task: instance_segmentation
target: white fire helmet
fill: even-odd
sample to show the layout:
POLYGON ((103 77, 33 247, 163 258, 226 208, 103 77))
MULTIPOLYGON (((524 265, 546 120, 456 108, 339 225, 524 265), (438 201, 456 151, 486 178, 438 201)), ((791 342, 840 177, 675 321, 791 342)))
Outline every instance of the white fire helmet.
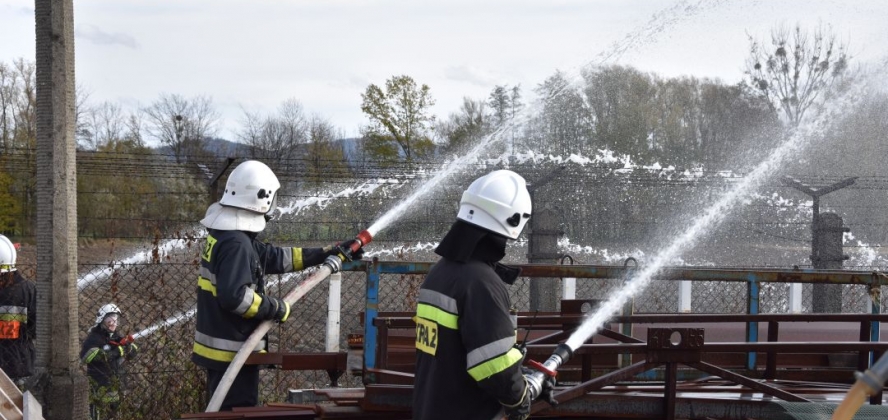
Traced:
POLYGON ((123 314, 116 305, 112 303, 109 303, 104 305, 98 310, 96 320, 96 324, 101 323, 107 315, 112 314, 116 314, 120 316, 123 314))
POLYGON ((475 180, 462 195, 457 218, 511 239, 517 239, 531 215, 531 199, 524 179, 516 173, 508 170, 497 170, 475 180))
POLYGON ((17 254, 14 244, 4 235, 0 235, 0 272, 4 273, 14 271, 16 270, 15 266, 16 262, 17 254))
POLYGON ((228 178, 223 196, 220 201, 210 206, 201 222, 205 227, 220 230, 237 230, 255 232, 264 230, 266 223, 265 215, 274 210, 280 183, 271 169, 261 162, 249 160, 237 166, 231 173, 228 178))
POLYGON ((276 195, 280 187, 280 183, 271 169, 266 165, 258 161, 248 160, 237 166, 231 173, 228 178, 223 196, 220 201, 223 206, 239 208, 262 214, 269 213, 274 207, 276 195))

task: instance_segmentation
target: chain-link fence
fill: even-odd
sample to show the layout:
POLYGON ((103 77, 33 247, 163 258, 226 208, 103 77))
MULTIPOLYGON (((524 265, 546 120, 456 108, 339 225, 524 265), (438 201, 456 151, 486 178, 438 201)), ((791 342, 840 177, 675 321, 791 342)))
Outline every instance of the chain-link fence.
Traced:
MULTIPOLYGON (((134 202, 155 212, 117 214, 103 207, 79 214, 80 242, 78 275, 80 343, 94 324, 97 308, 112 301, 124 311, 121 331, 135 334, 142 353, 125 367, 128 374, 122 410, 126 418, 171 418, 181 413, 202 411, 207 402, 204 373, 190 361, 193 340, 198 252, 202 228, 185 229, 200 218, 206 197, 173 181, 186 177, 184 167, 160 190, 132 195, 134 202), (189 197, 189 213, 183 214, 182 197, 189 197), (115 242, 113 253, 101 241, 115 242)), ((431 188, 435 191, 411 207, 368 248, 382 260, 435 261, 434 248, 454 220, 462 190, 476 177, 502 165, 480 161, 466 164, 444 184, 436 187, 424 185, 443 165, 435 162, 382 168, 359 168, 351 175, 308 186, 299 172, 281 172, 280 210, 261 237, 278 245, 321 246, 350 237, 368 226, 416 189, 431 188)), ((543 203, 555 210, 563 238, 586 254, 575 256, 578 264, 616 265, 616 254, 635 255, 641 264, 691 218, 734 181, 716 176, 686 178, 640 169, 627 172, 622 165, 571 165, 555 180, 535 192, 535 205, 543 203)), ((741 266, 788 267, 808 261, 810 209, 801 203, 785 203, 764 192, 742 206, 723 222, 719 231, 707 235, 680 263, 690 266, 741 266)), ((289 322, 273 328, 269 336, 270 351, 324 351, 328 283, 324 281, 295 305, 289 322)), ((745 313, 749 301, 745 282, 692 281, 689 307, 692 313, 745 313)), ((282 401, 288 388, 329 387, 330 379, 325 371, 296 372, 270 369, 261 374, 261 398, 265 401, 282 401)), ((363 332, 359 318, 365 307, 365 273, 343 273, 340 348, 345 350, 347 333, 363 332)), ((423 275, 388 275, 380 280, 379 311, 412 311, 423 275)), ((654 280, 632 300, 635 313, 671 313, 681 311, 679 281, 654 280)), ((623 287, 624 278, 577 279, 575 298, 605 300, 623 287)), ((789 285, 761 283, 760 306, 761 313, 788 312, 789 285)), ((509 166, 533 184, 564 162, 541 157, 509 166)), ((866 312, 872 295, 866 286, 843 286, 843 312, 866 312)), ((24 230, 19 269, 28 279, 36 279, 33 231, 24 230)), ((522 276, 510 289, 513 304, 518 311, 531 311, 531 279, 522 276)), ((269 293, 280 296, 304 278, 304 274, 268 276, 269 293)), ((856 261, 870 269, 885 267, 881 246, 861 247, 856 261)), ((846 217, 858 235, 868 228, 867 242, 878 242, 877 223, 853 212, 846 217)), ((110 203, 117 189, 81 188, 78 203, 110 203)), ((532 225, 520 241, 509 246, 506 263, 526 263, 532 225)), ((128 157, 130 164, 143 166, 149 180, 169 168, 144 157, 128 157)), ((802 312, 812 311, 812 285, 802 286, 802 312)), ((338 380, 341 386, 361 386, 361 379, 347 374, 338 380)), ((551 253, 574 253, 573 249, 560 245, 551 253)), ((562 288, 562 279, 547 279, 547 283, 562 288)), ((888 298, 882 296, 882 308, 888 306, 888 298)), ((770 184, 769 191, 786 187, 770 184)), ((93 177, 110 178, 105 171, 93 177)), ((884 208, 874 197, 872 206, 884 208)))
MULTIPOLYGON (((105 303, 114 302, 124 311, 119 331, 134 334, 140 350, 139 356, 125 364, 126 377, 120 411, 127 414, 120 418, 171 418, 183 413, 203 411, 207 402, 204 372, 190 361, 194 334, 197 264, 195 244, 185 241, 177 252, 148 252, 141 254, 141 262, 116 262, 104 264, 81 264, 78 278, 80 342, 95 323, 96 310, 105 303)), ((325 352, 329 282, 322 282, 294 305, 290 321, 273 327, 269 335, 269 350, 285 352, 325 352)), ((693 313, 746 313, 748 291, 746 282, 692 281, 691 307, 693 313)), ((260 396, 264 402, 285 401, 287 389, 323 388, 332 385, 327 371, 286 371, 278 369, 265 369, 261 376, 260 396)), ((341 294, 340 351, 347 349, 347 334, 364 332, 360 320, 365 308, 366 272, 343 272, 341 294)), ((383 274, 379 283, 379 311, 413 312, 423 275, 383 274)), ((675 313, 679 307, 679 280, 654 280, 633 299, 634 313, 675 313)), ((625 279, 576 278, 576 299, 604 300, 614 295, 623 287, 625 279)), ((760 300, 762 314, 786 312, 790 284, 761 283, 760 300)), ((869 313, 870 289, 865 285, 845 285, 843 289, 843 312, 869 313)), ((281 296, 307 277, 307 273, 266 276, 269 294, 281 296)), ((530 311, 530 278, 521 277, 510 289, 513 306, 520 311, 530 311)), ((434 261, 430 246, 421 250, 397 255, 419 260, 434 261)), ((339 386, 360 387, 362 379, 347 372, 339 380, 339 386)), ((803 311, 811 312, 811 284, 803 284, 803 311)), ((34 265, 19 266, 22 273, 33 279, 34 265)), ((523 249, 510 249, 510 259, 517 260, 523 249)), ((546 279, 556 287, 563 287, 564 279, 546 279)))

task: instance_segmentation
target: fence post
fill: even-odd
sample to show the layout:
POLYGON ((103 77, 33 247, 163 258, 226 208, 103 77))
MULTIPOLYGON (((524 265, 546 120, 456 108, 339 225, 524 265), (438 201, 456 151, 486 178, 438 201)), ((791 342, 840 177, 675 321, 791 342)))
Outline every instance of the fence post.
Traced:
POLYGON ((687 280, 683 280, 679 282, 679 292, 678 311, 682 313, 688 313, 692 312, 692 282, 687 280))
POLYGON ((376 359, 377 330, 373 324, 378 314, 379 280, 380 282, 381 265, 375 257, 373 262, 369 264, 367 272, 364 329, 364 384, 375 383, 375 374, 367 372, 367 369, 376 367, 376 359))
POLYGON ((802 283, 791 283, 789 289, 789 312, 795 314, 802 313, 802 283))
MULTIPOLYGON (((878 273, 874 272, 869 292, 870 300, 870 312, 877 315, 881 313, 881 285, 878 273)), ((880 323, 878 320, 874 320, 870 326, 870 342, 876 342, 880 341, 880 323)), ((876 353, 870 351, 869 358, 869 367, 876 361, 876 353)))
POLYGON ((330 352, 338 352, 340 348, 340 325, 341 303, 341 290, 342 276, 341 272, 337 272, 330 275, 329 280, 328 311, 325 346, 325 351, 330 352))
MULTIPOLYGON (((572 300, 576 299, 576 277, 566 277, 562 279, 562 300, 572 300)), ((560 261, 560 265, 565 265, 565 261, 569 260, 571 266, 574 263, 573 258, 569 255, 563 255, 560 261)))
MULTIPOLYGON (((747 283, 748 290, 747 305, 747 314, 754 315, 759 314, 759 305, 760 289, 757 278, 751 273, 747 283)), ((752 343, 758 341, 758 321, 748 321, 746 328, 746 334, 747 342, 752 343)), ((749 352, 747 355, 747 370, 756 370, 756 352, 749 352)))
MULTIPOLYGON (((847 257, 843 254, 843 233, 851 230, 843 225, 843 219, 835 213, 822 213, 815 219, 813 231, 813 242, 811 260, 814 269, 821 269, 842 270, 843 262, 847 257)), ((813 312, 818 313, 842 313, 842 296, 845 285, 818 283, 813 285, 813 312)))

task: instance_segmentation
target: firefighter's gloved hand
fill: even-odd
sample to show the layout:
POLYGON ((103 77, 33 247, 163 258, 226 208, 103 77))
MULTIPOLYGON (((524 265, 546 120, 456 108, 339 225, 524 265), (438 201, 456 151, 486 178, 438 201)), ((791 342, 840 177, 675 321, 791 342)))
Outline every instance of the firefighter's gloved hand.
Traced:
POLYGON ((273 319, 278 322, 281 323, 285 322, 288 318, 290 314, 290 305, 281 299, 269 296, 266 296, 272 306, 273 319))
POLYGON ((124 350, 122 346, 115 345, 111 345, 105 344, 102 349, 105 353, 107 358, 111 361, 124 356, 124 350))
POLYGON ((543 400, 554 406, 559 403, 554 397, 554 393, 556 382, 554 377, 547 376, 543 382, 541 394, 537 398, 543 400))
POLYGON ((511 420, 524 420, 530 417, 530 410, 532 402, 529 393, 530 388, 525 386, 525 393, 520 402, 513 406, 503 405, 506 419, 511 420))
POLYGON ((363 256, 364 251, 361 247, 354 251, 351 251, 351 247, 356 243, 360 243, 355 239, 351 239, 351 240, 340 242, 333 246, 329 252, 328 250, 328 255, 335 255, 340 257, 347 261, 360 260, 363 256))
POLYGON ((131 358, 135 357, 138 352, 138 348, 136 344, 134 342, 130 341, 129 343, 121 347, 124 349, 124 353, 127 360, 131 359, 131 358))

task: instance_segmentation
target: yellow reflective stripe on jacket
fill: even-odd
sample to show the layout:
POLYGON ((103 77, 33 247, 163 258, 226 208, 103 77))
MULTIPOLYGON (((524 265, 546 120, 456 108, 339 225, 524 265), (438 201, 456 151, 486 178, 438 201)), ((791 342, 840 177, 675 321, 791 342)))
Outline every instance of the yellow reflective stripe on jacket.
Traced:
POLYGON ((250 289, 245 289, 245 295, 252 295, 252 303, 245 312, 241 315, 245 318, 253 318, 257 314, 263 299, 259 294, 254 292, 250 289))
POLYGON ((15 314, 0 314, 0 321, 17 321, 21 323, 27 323, 27 315, 15 314))
MULTIPOLYGON (((251 289, 247 288, 245 292, 243 300, 235 311, 245 318, 252 318, 257 314, 262 301, 262 297, 251 289)), ((199 275, 198 282, 198 287, 202 290, 209 292, 215 297, 217 297, 217 289, 212 280, 199 275)))
POLYGON ((433 306, 418 302, 416 316, 433 321, 444 327, 452 329, 458 329, 458 315, 452 314, 433 306))
POLYGON ((203 345, 199 343, 194 343, 193 350, 194 353, 208 359, 225 362, 231 362, 235 356, 237 352, 214 349, 203 345))
MULTIPOLYGON (((209 359, 224 362, 230 362, 245 343, 246 342, 213 337, 195 330, 195 342, 193 348, 193 352, 198 355, 209 359)), ((254 352, 264 350, 266 342, 265 340, 260 340, 253 349, 254 352)))
POLYGON ((468 372, 476 381, 480 381, 505 370, 510 367, 519 362, 522 358, 521 352, 517 348, 512 348, 506 353, 475 366, 468 370, 468 372))
POLYGON ((202 290, 212 293, 213 296, 216 297, 217 293, 216 285, 212 284, 210 280, 203 277, 198 277, 198 287, 202 290))
POLYGON ((292 263, 293 271, 298 271, 304 269, 304 262, 303 257, 302 248, 294 247, 290 249, 292 249, 292 263))
POLYGON ((91 363, 101 350, 102 349, 96 348, 95 347, 89 349, 82 360, 82 364, 87 364, 91 363))

